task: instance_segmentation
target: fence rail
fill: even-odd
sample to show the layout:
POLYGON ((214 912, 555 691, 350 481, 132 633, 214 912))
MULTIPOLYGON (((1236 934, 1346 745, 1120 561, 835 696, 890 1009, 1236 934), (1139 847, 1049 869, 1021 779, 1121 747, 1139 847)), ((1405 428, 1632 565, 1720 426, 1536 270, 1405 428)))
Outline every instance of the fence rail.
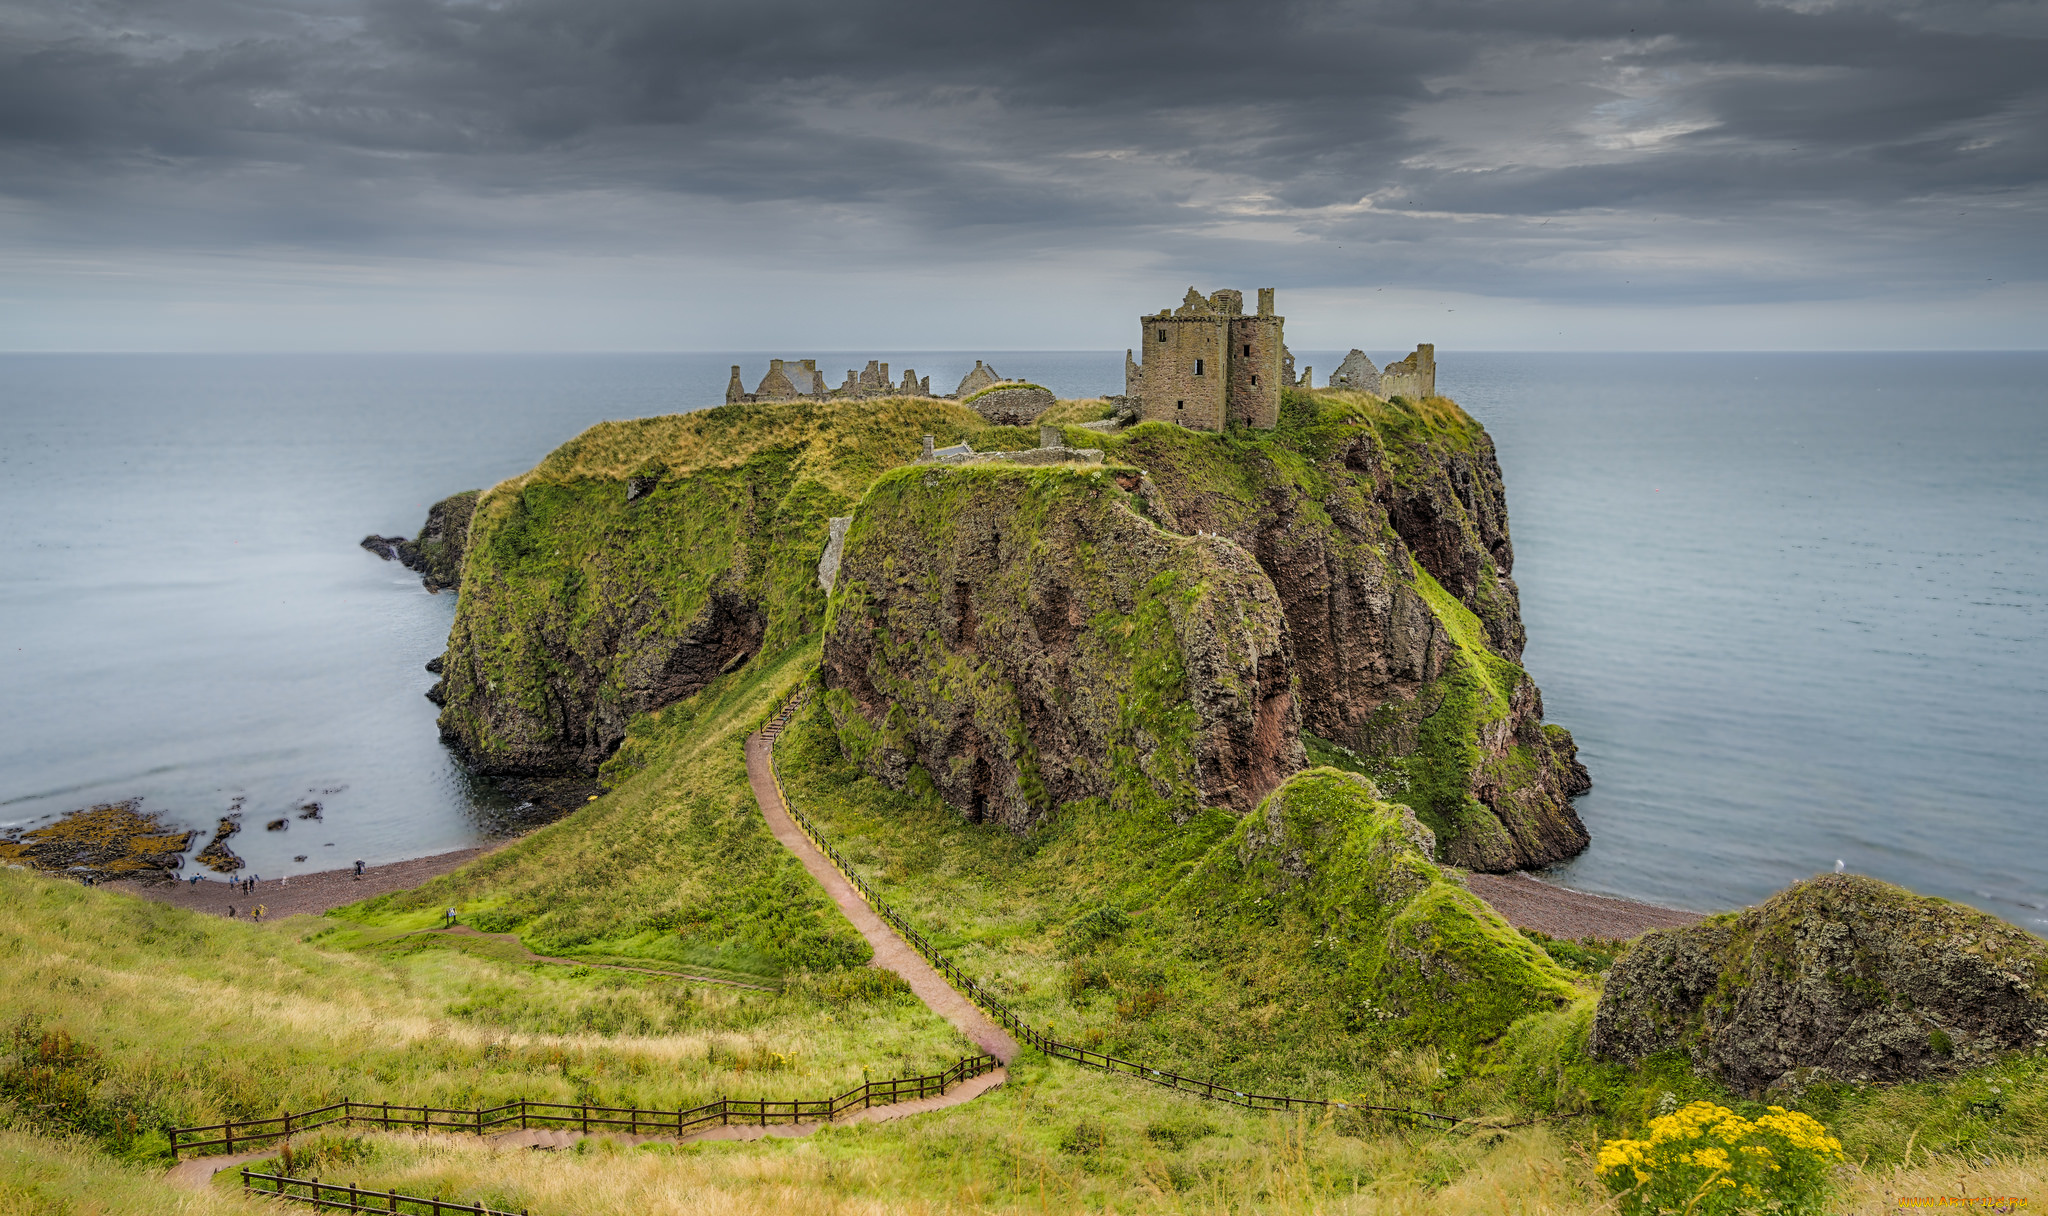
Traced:
POLYGON ((395 1191, 365 1190, 353 1184, 343 1185, 268 1173, 254 1172, 245 1168, 240 1172, 245 1192, 310 1204, 317 1208, 347 1212, 403 1213, 407 1216, 528 1216, 524 1211, 516 1214, 491 1208, 479 1203, 465 1204, 434 1197, 408 1196, 395 1191))
POLYGON ((1257 1110, 1325 1109, 1332 1108, 1365 1111, 1410 1120, 1420 1125, 1451 1129, 1466 1121, 1457 1117, 1427 1110, 1324 1099, 1250 1093, 1212 1079, 1200 1079, 1110 1056, 1058 1040, 1034 1028, 977 980, 967 974, 882 898, 827 838, 817 824, 790 800, 782 784, 773 745, 808 696, 801 690, 762 729, 768 745, 771 776, 785 809, 809 839, 832 863, 880 918, 887 922, 949 982, 1018 1039, 1044 1054, 1106 1071, 1128 1075, 1208 1099, 1257 1110))
POLYGON ((463 1109, 347 1100, 304 1112, 288 1112, 280 1116, 169 1130, 174 1156, 214 1149, 231 1154, 238 1145, 250 1147, 339 1123, 401 1130, 485 1133, 503 1128, 623 1131, 633 1135, 682 1135, 707 1126, 751 1125, 836 1119, 850 1112, 941 1095, 951 1086, 994 1070, 1000 1063, 991 1055, 968 1056, 936 1074, 868 1081, 841 1094, 811 1099, 747 1099, 726 1097, 688 1109, 671 1110, 546 1102, 522 1099, 492 1107, 463 1109))

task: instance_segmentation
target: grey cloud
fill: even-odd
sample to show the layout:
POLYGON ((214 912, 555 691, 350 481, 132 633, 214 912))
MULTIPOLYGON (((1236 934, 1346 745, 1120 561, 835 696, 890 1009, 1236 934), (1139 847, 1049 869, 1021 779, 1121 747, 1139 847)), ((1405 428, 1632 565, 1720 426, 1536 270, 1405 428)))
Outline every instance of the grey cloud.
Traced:
POLYGON ((1189 273, 1244 264, 1280 269, 1306 284, 1366 273, 1511 294, 1597 294, 1630 255, 1670 298, 1865 290, 1875 266, 1898 281, 1941 282, 2008 239, 2007 272, 2039 276, 2048 156, 2048 32, 2015 5, 1652 3, 1598 0, 1378 4, 1213 2, 975 5, 877 0, 692 3, 663 0, 205 0, 80 4, 0 5, 0 192, 28 209, 14 240, 207 248, 273 244, 365 253, 617 250, 657 240, 743 251, 788 247, 792 229, 841 235, 844 261, 1139 248, 1189 273), (1659 250, 1714 239, 1714 223, 1806 256, 1718 270, 1659 250), (665 207, 692 210, 692 223, 636 226, 665 207), (1947 213, 1959 198, 1994 214, 1966 223, 1947 213), (1895 236, 1906 220, 1920 225, 1918 260, 1895 236), (1570 236, 1530 230, 1543 217, 1573 220, 1570 236), (1244 225, 1288 229, 1292 241, 1248 238, 1244 225), (593 196, 617 203, 614 223, 590 219, 593 196))

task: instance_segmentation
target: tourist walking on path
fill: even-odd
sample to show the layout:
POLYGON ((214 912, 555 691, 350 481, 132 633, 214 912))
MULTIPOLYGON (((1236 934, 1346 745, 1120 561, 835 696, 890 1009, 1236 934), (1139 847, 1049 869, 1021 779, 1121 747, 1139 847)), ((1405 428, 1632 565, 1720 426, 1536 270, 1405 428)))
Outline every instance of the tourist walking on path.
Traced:
POLYGON ((458 913, 456 908, 452 906, 446 909, 446 925, 443 927, 452 928, 456 924, 458 913))

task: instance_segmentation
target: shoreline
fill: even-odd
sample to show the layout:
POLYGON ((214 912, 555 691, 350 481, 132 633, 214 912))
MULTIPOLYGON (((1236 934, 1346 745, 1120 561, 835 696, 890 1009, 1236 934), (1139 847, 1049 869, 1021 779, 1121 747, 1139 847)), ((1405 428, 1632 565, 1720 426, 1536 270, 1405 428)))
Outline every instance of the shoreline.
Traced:
MULTIPOLYGON (((122 881, 104 884, 106 888, 190 910, 222 915, 232 906, 238 919, 247 918, 257 904, 266 907, 266 921, 296 915, 317 915, 358 901, 413 888, 506 845, 507 841, 367 867, 359 880, 351 869, 328 870, 259 882, 251 893, 243 893, 237 883, 204 879, 195 885, 186 880, 163 882, 122 881)), ((1582 892, 1543 881, 1524 872, 1489 874, 1465 873, 1466 886, 1515 927, 1569 940, 1585 937, 1626 940, 1652 929, 1686 926, 1703 919, 1706 914, 1582 892)))
POLYGON ((1469 873, 1464 876, 1468 888, 1518 929, 1538 931, 1554 938, 1573 940, 1585 937, 1627 940, 1652 929, 1682 927, 1703 920, 1706 914, 1582 892, 1556 885, 1520 871, 1508 874, 1469 873))
POLYGON ((416 887, 506 845, 507 841, 367 867, 358 880, 352 868, 314 872, 258 882, 251 893, 243 893, 239 882, 204 879, 193 885, 188 878, 161 882, 122 881, 102 884, 103 888, 190 910, 222 915, 232 905, 237 919, 247 919, 258 904, 266 908, 265 921, 296 915, 318 915, 350 903, 416 887))

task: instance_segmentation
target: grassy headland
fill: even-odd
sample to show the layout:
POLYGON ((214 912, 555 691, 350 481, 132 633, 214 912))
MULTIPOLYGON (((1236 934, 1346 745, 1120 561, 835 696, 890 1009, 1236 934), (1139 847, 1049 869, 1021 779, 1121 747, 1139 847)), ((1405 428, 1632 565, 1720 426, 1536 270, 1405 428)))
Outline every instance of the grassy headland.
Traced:
MULTIPOLYGON (((539 640, 572 635, 646 580, 671 599, 635 628, 681 629, 720 587, 751 587, 766 615, 758 648, 689 697, 630 718, 596 802, 455 874, 319 921, 229 922, 23 872, 0 869, 0 1029, 0 1210, 49 1213, 254 1210, 225 1188, 185 1197, 161 1183, 162 1127, 304 1109, 343 1097, 466 1106, 518 1097, 675 1107, 717 1096, 804 1097, 944 1065, 971 1048, 925 1007, 862 972, 867 946, 763 827, 746 782, 740 743, 818 669, 826 603, 814 579, 827 516, 844 513, 925 434, 1002 449, 1036 441, 947 403, 740 406, 596 428, 480 499, 463 591, 501 632, 492 672, 543 705, 563 678, 539 640), (720 969, 769 983, 764 993, 616 972, 530 965, 492 943, 430 930, 451 903, 477 929, 514 932, 541 953, 720 969)), ((967 820, 924 785, 893 789, 851 762, 817 697, 777 746, 787 790, 899 909, 1008 1001, 1071 1041, 1266 1090, 1440 1109, 1529 1126, 1429 1133, 1344 1111, 1310 1117, 1255 1114, 1025 1054, 1002 1089, 967 1105, 897 1123, 830 1129, 806 1140, 503 1153, 474 1138, 324 1132, 294 1146, 319 1176, 547 1212, 1227 1211, 1541 1214, 1613 1210, 1591 1164, 1598 1141, 1697 1097, 1758 1111, 1670 1052, 1626 1066, 1593 1058, 1585 1046, 1604 953, 1535 944, 1490 915, 1420 843, 1415 823, 1472 836, 1472 774, 1509 782, 1542 740, 1479 755, 1469 736, 1515 712, 1519 624, 1498 592, 1483 503, 1450 520, 1476 566, 1398 569, 1450 649, 1414 699, 1431 711, 1310 750, 1373 775, 1381 795, 1329 768, 1302 774, 1248 817, 1166 799, 1068 801, 1027 834, 967 820)), ((1068 436, 1183 487, 1176 507, 1208 530, 1262 529, 1255 492, 1286 485, 1304 520, 1350 560, 1392 534, 1355 535, 1363 484, 1331 477, 1330 454, 1355 451, 1371 485, 1430 493, 1427 464, 1472 457, 1484 436, 1454 405, 1295 395, 1280 433, 1200 436, 1160 426, 1068 436)), ((1897 1195, 2012 1194, 2048 1204, 2048 1056, 2036 1049, 1942 1080, 1887 1086, 1821 1081, 1779 1098, 1827 1122, 1850 1152, 1835 1211, 1894 1211, 1897 1195)), ((1084 421, 1102 407, 1068 402, 1062 421, 1084 421)))

